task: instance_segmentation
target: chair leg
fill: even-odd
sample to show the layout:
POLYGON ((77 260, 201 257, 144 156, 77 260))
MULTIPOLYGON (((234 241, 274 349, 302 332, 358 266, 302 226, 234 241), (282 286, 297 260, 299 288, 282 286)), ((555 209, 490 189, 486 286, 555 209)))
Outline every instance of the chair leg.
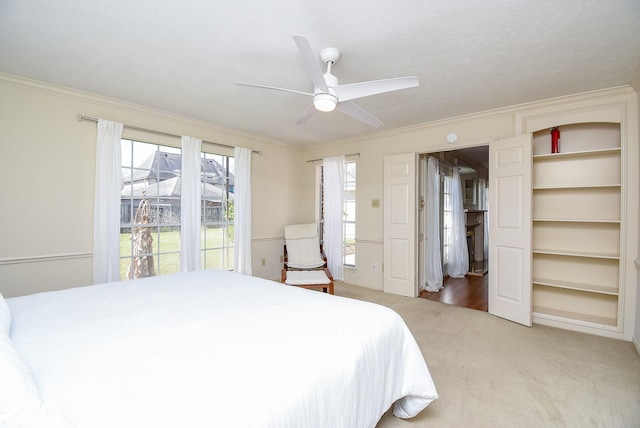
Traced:
MULTIPOLYGON (((328 290, 329 294, 335 295, 334 290, 334 283, 335 282, 331 281, 328 287, 328 290)), ((325 292, 326 294, 326 291, 325 292)))

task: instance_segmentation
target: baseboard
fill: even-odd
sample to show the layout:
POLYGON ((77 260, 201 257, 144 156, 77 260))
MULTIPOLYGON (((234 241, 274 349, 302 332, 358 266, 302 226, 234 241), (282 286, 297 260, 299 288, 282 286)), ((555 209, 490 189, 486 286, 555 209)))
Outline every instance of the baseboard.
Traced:
POLYGON ((640 355, 640 343, 636 337, 634 335, 632 338, 632 342, 637 353, 640 355))

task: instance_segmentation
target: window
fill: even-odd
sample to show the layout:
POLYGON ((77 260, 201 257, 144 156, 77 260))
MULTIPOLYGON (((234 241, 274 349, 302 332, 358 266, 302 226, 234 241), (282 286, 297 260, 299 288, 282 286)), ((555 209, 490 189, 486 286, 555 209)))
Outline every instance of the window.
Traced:
POLYGON ((201 268, 233 269, 234 261, 234 221, 233 216, 234 212, 233 195, 234 185, 232 172, 234 168, 234 158, 225 156, 202 153, 202 207, 201 268))
MULTIPOLYGON (((352 161, 347 161, 344 165, 344 192, 343 196, 344 206, 343 231, 343 264, 347 266, 355 266, 356 258, 356 248, 355 244, 356 226, 356 162, 352 161)), ((316 177, 318 193, 318 215, 320 226, 320 237, 324 238, 324 200, 323 177, 323 165, 317 166, 317 177, 316 177)))
POLYGON ((344 211, 343 232, 344 248, 343 255, 344 259, 343 264, 349 266, 355 266, 355 258, 356 248, 355 244, 356 214, 356 162, 345 162, 344 169, 345 173, 344 182, 344 211))
POLYGON ((443 266, 445 273, 447 268, 446 261, 449 260, 449 256, 453 239, 453 213, 452 196, 453 174, 451 168, 441 163, 440 166, 441 199, 440 203, 441 211, 441 220, 442 224, 441 231, 441 251, 443 266))
MULTIPOLYGON (((181 150, 177 148, 129 140, 122 140, 122 169, 120 253, 120 279, 129 279, 173 273, 180 271, 181 159, 181 150)), ((228 269, 233 267, 233 176, 230 171, 233 167, 233 159, 225 156, 202 153, 202 194, 201 209, 202 231, 201 243, 202 251, 201 267, 206 268, 217 268, 228 269)))

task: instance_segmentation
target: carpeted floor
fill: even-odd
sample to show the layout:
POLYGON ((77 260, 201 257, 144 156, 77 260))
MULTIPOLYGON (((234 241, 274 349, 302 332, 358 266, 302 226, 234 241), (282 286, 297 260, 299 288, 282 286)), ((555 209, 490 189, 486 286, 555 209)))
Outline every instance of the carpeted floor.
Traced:
POLYGON ((377 428, 427 427, 640 427, 640 358, 632 343, 538 325, 528 328, 480 311, 456 307, 418 298, 406 298, 337 282, 335 294, 385 305, 393 309, 402 316, 419 344, 441 397, 412 420, 400 420, 387 412, 380 421, 377 428))

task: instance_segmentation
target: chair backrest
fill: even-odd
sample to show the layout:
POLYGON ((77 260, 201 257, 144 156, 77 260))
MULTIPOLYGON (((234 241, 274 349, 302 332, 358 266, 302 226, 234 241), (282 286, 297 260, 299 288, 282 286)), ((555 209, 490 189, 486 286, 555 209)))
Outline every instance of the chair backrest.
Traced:
POLYGON ((312 269, 324 266, 325 262, 321 254, 318 233, 318 226, 314 223, 307 224, 289 225, 284 228, 286 250, 288 259, 287 264, 290 267, 300 269, 312 269))

